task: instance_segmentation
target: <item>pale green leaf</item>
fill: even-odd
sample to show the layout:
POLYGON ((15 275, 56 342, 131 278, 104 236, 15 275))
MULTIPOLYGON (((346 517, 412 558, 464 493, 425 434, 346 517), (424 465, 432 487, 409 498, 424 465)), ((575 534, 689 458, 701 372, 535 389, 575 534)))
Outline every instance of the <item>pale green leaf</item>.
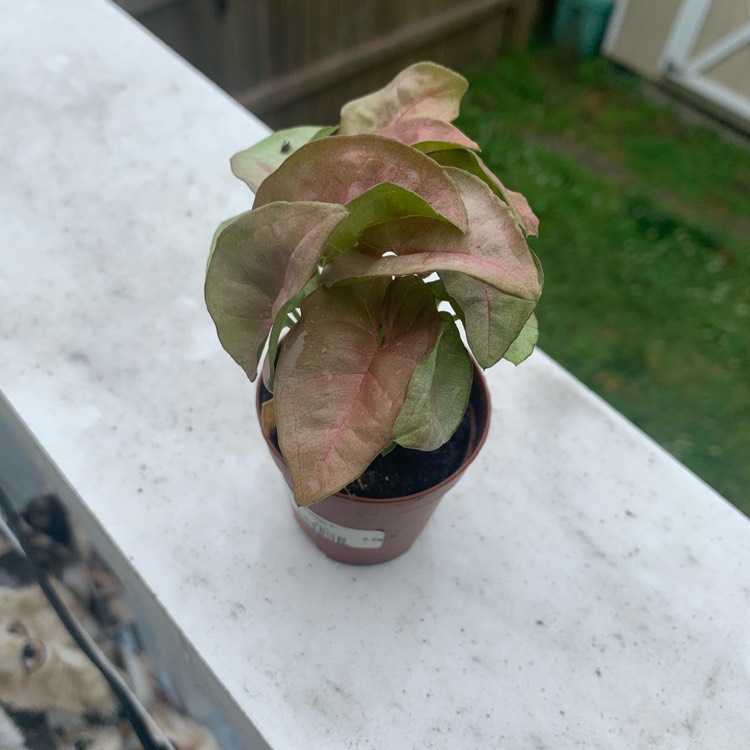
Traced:
POLYGON ((437 449, 452 437, 462 420, 468 404, 473 374, 471 360, 450 314, 443 312, 441 316, 441 329, 437 343, 416 367, 394 428, 393 439, 403 447, 427 451, 437 449))
POLYGON ((313 136, 310 140, 318 140, 322 138, 330 136, 336 133, 338 129, 338 126, 326 126, 320 128, 313 136))
POLYGON ((232 170, 236 177, 244 182, 255 192, 266 177, 273 172, 295 151, 301 146, 336 128, 322 128, 318 126, 302 126, 278 131, 273 133, 253 146, 234 155, 230 161, 232 170))
POLYGON ((538 322, 536 317, 533 313, 524 326, 521 332, 505 353, 504 358, 517 366, 531 355, 538 341, 539 333, 538 322))

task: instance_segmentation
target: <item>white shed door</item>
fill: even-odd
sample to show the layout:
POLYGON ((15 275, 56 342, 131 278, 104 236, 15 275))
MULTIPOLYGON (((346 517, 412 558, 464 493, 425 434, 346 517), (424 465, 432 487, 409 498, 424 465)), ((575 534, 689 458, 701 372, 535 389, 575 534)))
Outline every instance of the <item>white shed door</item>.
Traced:
POLYGON ((750 121, 750 0, 684 0, 670 33, 662 60, 662 72, 672 80, 745 119, 750 121))

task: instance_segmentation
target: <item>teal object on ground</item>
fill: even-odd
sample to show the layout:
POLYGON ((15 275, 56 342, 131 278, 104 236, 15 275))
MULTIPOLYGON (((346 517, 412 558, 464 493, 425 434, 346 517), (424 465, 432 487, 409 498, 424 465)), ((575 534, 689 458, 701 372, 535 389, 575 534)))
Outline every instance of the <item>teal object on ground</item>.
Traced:
POLYGON ((554 41, 575 50, 582 57, 591 57, 598 53, 614 3, 613 0, 559 0, 555 13, 552 32, 554 41))

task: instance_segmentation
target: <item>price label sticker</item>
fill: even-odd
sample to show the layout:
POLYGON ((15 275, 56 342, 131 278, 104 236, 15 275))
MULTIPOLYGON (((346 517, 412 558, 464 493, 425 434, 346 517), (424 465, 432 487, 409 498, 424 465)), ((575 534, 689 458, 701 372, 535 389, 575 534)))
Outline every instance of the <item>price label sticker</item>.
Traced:
POLYGON ((309 508, 300 508, 292 501, 295 512, 311 529, 325 538, 335 543, 354 548, 365 549, 376 549, 383 546, 385 538, 385 532, 378 530, 370 530, 354 529, 337 524, 322 517, 309 508))

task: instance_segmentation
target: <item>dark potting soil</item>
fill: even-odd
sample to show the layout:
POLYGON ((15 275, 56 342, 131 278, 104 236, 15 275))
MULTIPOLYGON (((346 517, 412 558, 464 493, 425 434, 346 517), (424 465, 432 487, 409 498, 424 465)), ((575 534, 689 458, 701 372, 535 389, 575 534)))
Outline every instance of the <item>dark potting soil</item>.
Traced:
MULTIPOLYGON (((423 451, 408 449, 398 446, 385 456, 379 454, 359 478, 351 483, 342 491, 359 497, 376 498, 394 498, 413 494, 437 485, 457 470, 466 456, 471 434, 471 404, 453 437, 441 447, 433 451, 423 451)), ((266 388, 261 386, 261 404, 273 397, 266 388)), ((279 447, 275 428, 271 433, 271 438, 275 446, 279 447)))
POLYGON ((405 496, 433 487, 445 479, 458 469, 466 455, 470 436, 470 415, 468 410, 457 430, 449 441, 435 451, 422 451, 408 449, 398 446, 385 456, 379 455, 358 479, 348 485, 345 491, 357 496, 373 498, 384 498, 405 496))

